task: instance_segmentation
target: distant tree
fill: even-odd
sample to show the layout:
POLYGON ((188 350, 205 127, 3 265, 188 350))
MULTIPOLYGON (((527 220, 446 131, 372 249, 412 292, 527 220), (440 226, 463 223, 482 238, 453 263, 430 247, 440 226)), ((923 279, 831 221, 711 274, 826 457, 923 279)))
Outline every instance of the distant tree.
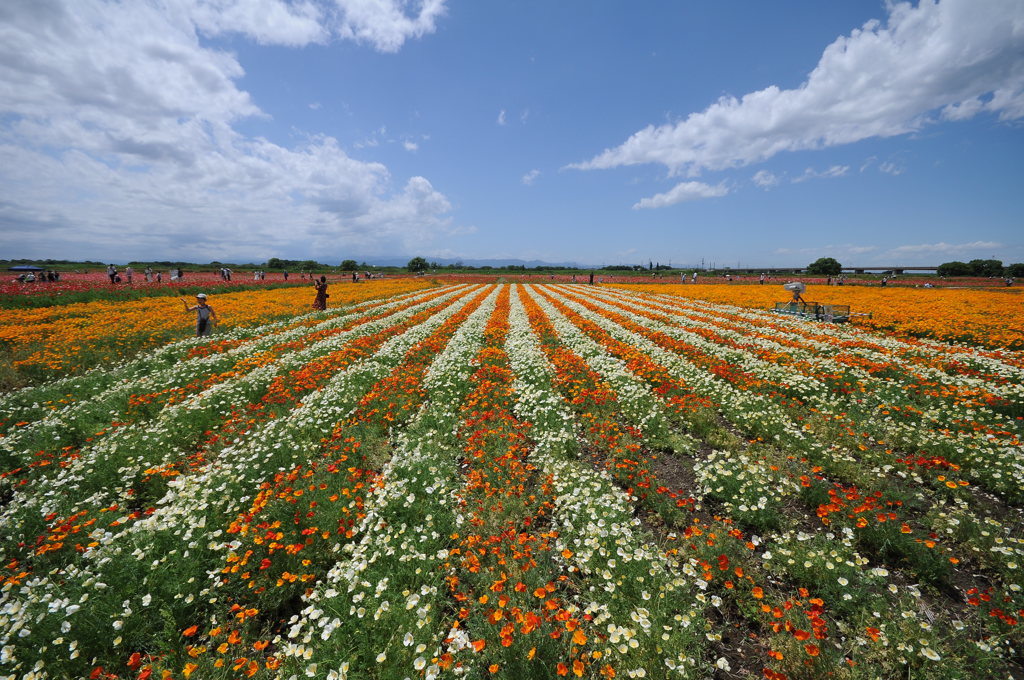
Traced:
POLYGON ((960 261, 952 261, 941 264, 937 269, 938 276, 969 276, 973 274, 972 266, 967 263, 960 261))
POLYGON ((842 265, 836 259, 828 257, 823 257, 808 265, 807 272, 812 275, 835 276, 839 275, 842 270, 842 265))
POLYGON ((340 269, 344 271, 353 271, 357 269, 357 264, 354 260, 350 259, 345 259, 340 264, 340 269))
POLYGON ((413 272, 423 272, 427 270, 429 266, 428 262, 422 257, 417 256, 411 259, 407 264, 408 271, 413 272))
POLYGON ((267 269, 280 269, 284 268, 284 264, 282 260, 278 258, 274 257, 267 260, 266 265, 267 269))
POLYGON ((972 274, 976 276, 993 277, 1001 276, 1003 272, 1003 265, 1000 260, 990 259, 986 260, 980 259, 974 259, 968 263, 972 271, 972 274))
POLYGON ((1006 275, 1014 277, 1024 277, 1024 263, 1016 263, 1006 266, 1006 275))

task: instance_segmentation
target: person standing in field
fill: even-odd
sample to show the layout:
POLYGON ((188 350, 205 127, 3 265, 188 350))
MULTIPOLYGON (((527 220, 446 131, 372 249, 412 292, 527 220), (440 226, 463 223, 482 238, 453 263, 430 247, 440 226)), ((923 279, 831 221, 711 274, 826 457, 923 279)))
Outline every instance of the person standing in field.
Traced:
POLYGON ((196 330, 196 337, 209 336, 212 332, 213 326, 217 320, 217 316, 214 310, 207 303, 207 297, 203 292, 196 295, 197 304, 190 307, 182 296, 181 299, 187 312, 195 311, 197 315, 196 330))
POLYGON ((112 284, 115 283, 115 278, 117 274, 117 269, 113 264, 109 264, 107 268, 107 274, 112 284))
POLYGON ((326 308, 328 294, 327 291, 327 287, 326 276, 321 276, 319 281, 314 281, 314 287, 316 290, 316 297, 311 307, 315 310, 325 310, 326 308))

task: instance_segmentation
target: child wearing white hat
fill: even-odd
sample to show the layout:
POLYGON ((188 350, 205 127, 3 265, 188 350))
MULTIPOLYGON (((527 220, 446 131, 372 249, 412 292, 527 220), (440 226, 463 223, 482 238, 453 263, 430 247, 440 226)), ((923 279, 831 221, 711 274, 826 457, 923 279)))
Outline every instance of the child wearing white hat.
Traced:
POLYGON ((213 326, 217 320, 216 314, 212 307, 207 304, 207 296, 203 292, 196 295, 197 304, 190 307, 187 303, 184 298, 181 298, 186 312, 190 312, 195 311, 197 315, 196 330, 196 337, 209 336, 212 332, 213 326))

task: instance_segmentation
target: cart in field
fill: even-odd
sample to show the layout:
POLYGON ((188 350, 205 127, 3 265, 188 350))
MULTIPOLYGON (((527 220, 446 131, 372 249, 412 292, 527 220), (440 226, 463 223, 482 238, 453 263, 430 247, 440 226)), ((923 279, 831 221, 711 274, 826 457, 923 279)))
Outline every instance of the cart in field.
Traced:
POLYGON ((835 323, 845 323, 850 321, 851 314, 849 305, 823 304, 812 302, 776 302, 770 311, 777 313, 785 314, 805 319, 835 323))
POLYGON ((795 281, 782 285, 784 289, 792 294, 792 299, 787 302, 776 302, 770 311, 806 319, 834 323, 846 323, 850 321, 852 316, 872 318, 870 313, 851 314, 849 305, 829 304, 805 301, 801 295, 806 291, 806 283, 795 281))

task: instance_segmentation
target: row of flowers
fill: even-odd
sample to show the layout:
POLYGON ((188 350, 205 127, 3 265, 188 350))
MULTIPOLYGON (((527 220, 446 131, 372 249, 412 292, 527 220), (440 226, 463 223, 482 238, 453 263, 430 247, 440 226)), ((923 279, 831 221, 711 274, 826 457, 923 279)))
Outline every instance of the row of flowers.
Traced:
MULTIPOLYGON (((857 325, 909 338, 930 338, 994 348, 1023 349, 1024 342, 1019 332, 1024 314, 1020 288, 981 290, 959 288, 919 289, 852 286, 813 286, 803 295, 805 299, 821 304, 849 305, 853 312, 872 316, 855 318, 857 325)), ((777 286, 667 285, 624 285, 632 290, 639 290, 747 308, 768 309, 778 302, 787 302, 791 296, 777 286)))
POLYGON ((513 285, 487 288, 451 287, 299 317, 228 337, 187 340, 118 367, 40 386, 67 403, 39 404, 24 392, 0 399, 6 469, 0 602, 0 676, 125 678, 346 677, 704 677, 720 670, 751 670, 770 678, 1004 672, 1018 640, 1020 528, 1012 519, 1013 485, 999 485, 1000 459, 1019 434, 1018 356, 897 340, 846 329, 814 329, 759 313, 586 287, 513 285), (892 428, 878 404, 916 413, 919 433, 892 428), (948 439, 972 452, 959 460, 927 450, 948 439), (859 387, 839 397, 827 375, 840 370, 859 387), (967 416, 986 429, 957 432, 951 425, 967 416))
MULTIPOLYGON (((33 309, 0 310, 0 344, 10 353, 14 369, 32 378, 52 377, 89 368, 161 346, 172 340, 188 337, 194 331, 179 299, 165 297, 149 297, 134 300, 86 302, 33 309)), ((289 287, 270 290, 248 290, 212 296, 209 303, 216 310, 219 334, 233 329, 256 326, 278 319, 289 318, 310 308, 314 295, 310 287, 289 287)), ((369 282, 362 286, 343 286, 333 290, 329 302, 331 307, 354 304, 370 298, 381 298, 429 287, 429 282, 412 278, 369 282)), ((194 287, 187 295, 192 295, 203 289, 194 287)))
MULTIPOLYGON (((763 525, 765 511, 773 513, 792 505, 785 499, 795 492, 794 481, 798 480, 810 509, 818 504, 818 515, 826 522, 833 511, 850 510, 848 525, 837 524, 874 553, 883 547, 891 553, 885 559, 894 559, 899 563, 909 562, 920 578, 940 578, 945 571, 943 557, 926 555, 940 543, 935 532, 924 530, 915 522, 913 530, 907 522, 896 522, 898 515, 891 510, 904 504, 897 496, 903 492, 913 493, 921 522, 937 523, 934 519, 948 517, 950 509, 955 508, 960 519, 973 504, 958 499, 952 503, 939 502, 930 508, 930 494, 909 484, 894 492, 890 500, 881 499, 882 493, 859 492, 855 487, 837 485, 826 497, 827 479, 821 475, 822 467, 806 465, 808 458, 831 464, 831 473, 841 479, 855 472, 868 487, 872 486, 870 470, 858 466, 856 457, 845 458, 840 448, 825 449, 817 439, 805 436, 808 429, 788 427, 775 436, 777 447, 801 453, 795 471, 793 454, 771 461, 764 450, 758 449, 758 460, 752 461, 749 456, 713 455, 695 465, 707 483, 705 490, 720 501, 724 499, 729 510, 740 515, 748 526, 763 525), (800 463, 804 465, 804 474, 799 474, 800 463), (832 498, 832 503, 820 502, 832 498)), ((1020 590, 1015 581, 1019 540, 1005 535, 1012 527, 1002 525, 995 519, 976 512, 970 525, 986 537, 993 537, 999 553, 1007 556, 1000 570, 1006 590, 997 597, 1004 609, 994 608, 988 612, 997 625, 992 627, 1000 634, 999 624, 1015 625, 1017 614, 1007 614, 1006 608, 1015 609, 1012 595, 1020 590)), ((743 419, 743 410, 776 411, 771 419, 782 425, 793 418, 768 399, 751 397, 749 385, 742 385, 744 389, 728 388, 729 379, 718 376, 719 384, 708 382, 699 389, 704 394, 714 396, 732 422, 747 432, 759 432, 759 422, 743 419)), ((609 327, 609 331, 642 349, 647 348, 673 366, 686 369, 685 374, 699 384, 700 373, 685 361, 635 334, 623 333, 621 327, 609 327)), ((876 470, 877 478, 872 485, 878 488, 886 488, 886 471, 876 470)), ((958 546, 978 551, 978 545, 958 546)), ((990 567, 993 555, 987 554, 987 562, 990 567)), ((956 557, 949 557, 952 564, 960 562, 956 557)), ((968 602, 976 605, 977 598, 971 597, 968 602)), ((937 553, 950 553, 940 548, 937 553)), ((970 532, 960 531, 962 537, 970 532)))

